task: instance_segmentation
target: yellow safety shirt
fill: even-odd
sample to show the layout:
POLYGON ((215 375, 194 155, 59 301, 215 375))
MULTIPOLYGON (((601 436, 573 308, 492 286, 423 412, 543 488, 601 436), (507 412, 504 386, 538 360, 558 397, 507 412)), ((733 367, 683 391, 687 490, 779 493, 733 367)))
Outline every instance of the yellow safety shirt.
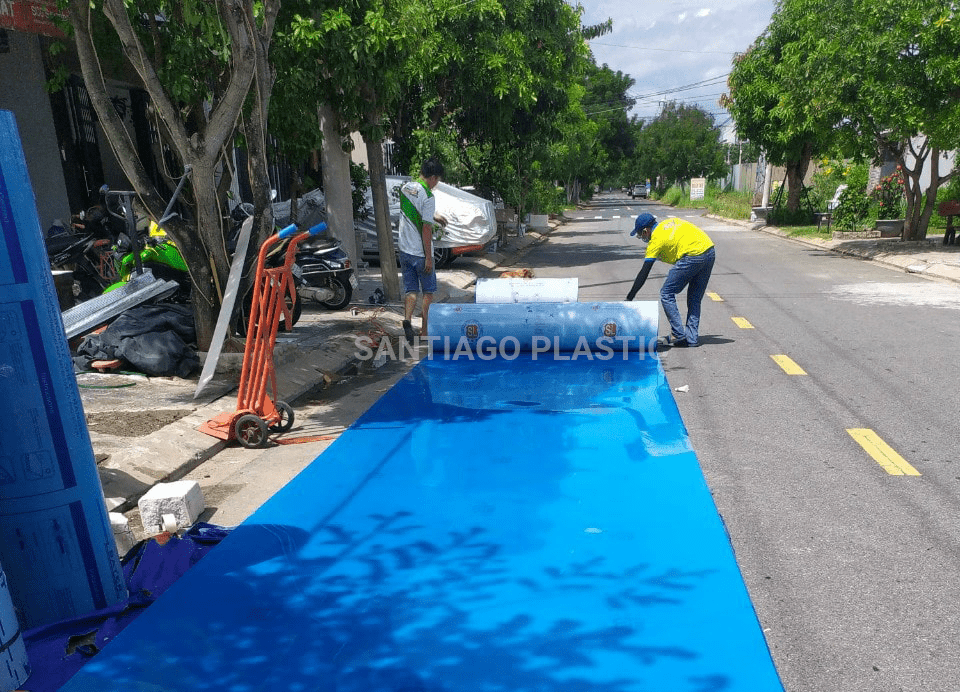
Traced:
POLYGON ((714 245, 705 232, 690 222, 675 217, 671 217, 659 222, 652 230, 650 240, 646 249, 645 260, 657 259, 669 264, 674 264, 681 258, 685 256, 696 256, 704 253, 714 245))

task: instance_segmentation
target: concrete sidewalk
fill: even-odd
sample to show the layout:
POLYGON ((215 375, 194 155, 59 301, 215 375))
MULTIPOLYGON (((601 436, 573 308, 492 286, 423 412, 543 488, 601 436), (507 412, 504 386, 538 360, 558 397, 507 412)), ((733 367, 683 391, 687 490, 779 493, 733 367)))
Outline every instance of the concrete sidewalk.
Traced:
POLYGON ((843 255, 872 261, 907 272, 960 283, 960 245, 943 245, 941 235, 931 236, 921 241, 903 241, 899 238, 845 239, 825 239, 806 237, 795 237, 780 228, 755 224, 749 224, 757 230, 786 238, 790 240, 843 255))
MULTIPOLYGON (((194 400, 199 372, 190 378, 154 377, 128 373, 114 374, 82 373, 77 378, 108 510, 122 512, 135 508, 140 497, 157 483, 177 480, 222 450, 228 443, 199 431, 199 426, 217 415, 236 411, 236 392, 242 353, 225 354, 221 357, 217 375, 194 400)), ((316 304, 305 303, 302 316, 290 333, 279 333, 274 351, 278 399, 291 402, 324 383, 356 370, 358 364, 356 338, 378 332, 397 339, 402 333, 402 304, 374 305, 367 301, 377 288, 382 288, 379 267, 373 266, 358 270, 359 288, 355 291, 352 305, 341 311, 329 311, 316 304)), ((473 302, 473 288, 478 277, 491 276, 521 258, 527 249, 545 239, 549 232, 528 232, 523 237, 509 236, 503 250, 456 262, 438 272, 437 302, 473 302)), ((418 324, 419 306, 413 324, 418 324)))

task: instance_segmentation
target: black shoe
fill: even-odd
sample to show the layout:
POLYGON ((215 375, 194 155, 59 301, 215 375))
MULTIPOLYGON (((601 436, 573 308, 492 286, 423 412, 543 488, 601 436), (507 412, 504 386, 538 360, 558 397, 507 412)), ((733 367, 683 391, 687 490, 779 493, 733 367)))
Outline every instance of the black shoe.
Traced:
POLYGON ((679 338, 671 337, 668 343, 671 347, 675 347, 680 348, 689 346, 688 340, 684 337, 679 338))
POLYGON ((407 320, 403 320, 402 324, 406 340, 411 344, 415 343, 416 336, 411 324, 411 322, 407 320))

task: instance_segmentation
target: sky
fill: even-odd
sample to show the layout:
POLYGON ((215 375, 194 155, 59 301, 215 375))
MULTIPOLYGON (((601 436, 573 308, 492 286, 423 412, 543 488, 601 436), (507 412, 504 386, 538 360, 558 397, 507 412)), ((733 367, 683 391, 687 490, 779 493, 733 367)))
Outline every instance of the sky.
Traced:
POLYGON ((735 53, 745 51, 766 27, 774 10, 774 0, 579 0, 585 10, 580 21, 585 26, 601 23, 609 18, 613 20, 613 31, 589 42, 597 63, 632 76, 636 83, 629 93, 638 101, 628 114, 649 120, 659 114, 661 102, 670 100, 697 105, 715 116, 715 122, 726 130, 733 129, 729 116, 718 104, 719 96, 726 91, 726 80, 735 53))

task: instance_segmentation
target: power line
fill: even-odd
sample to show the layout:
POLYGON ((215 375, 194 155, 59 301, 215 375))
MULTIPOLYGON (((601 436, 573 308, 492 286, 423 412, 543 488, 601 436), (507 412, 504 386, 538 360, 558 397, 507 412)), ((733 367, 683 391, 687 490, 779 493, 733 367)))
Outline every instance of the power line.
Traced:
POLYGON ((653 48, 641 46, 637 46, 618 44, 613 44, 595 41, 591 41, 591 45, 599 45, 622 48, 628 48, 638 50, 643 50, 663 52, 701 54, 712 53, 710 54, 730 55, 732 56, 737 54, 736 52, 724 51, 692 50, 653 48))

